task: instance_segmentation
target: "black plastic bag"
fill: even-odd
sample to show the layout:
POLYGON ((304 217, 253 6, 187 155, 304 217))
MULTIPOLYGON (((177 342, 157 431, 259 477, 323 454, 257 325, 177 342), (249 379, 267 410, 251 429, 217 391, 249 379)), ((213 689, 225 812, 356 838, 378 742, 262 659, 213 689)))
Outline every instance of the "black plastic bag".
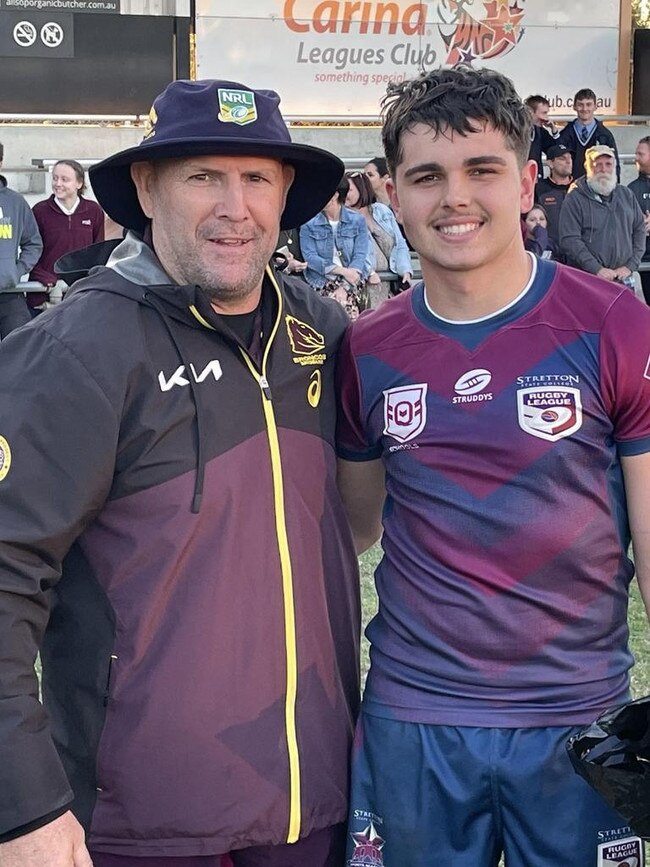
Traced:
POLYGON ((606 712, 592 724, 567 741, 567 749, 574 768, 629 824, 636 834, 650 841, 650 695, 606 712))

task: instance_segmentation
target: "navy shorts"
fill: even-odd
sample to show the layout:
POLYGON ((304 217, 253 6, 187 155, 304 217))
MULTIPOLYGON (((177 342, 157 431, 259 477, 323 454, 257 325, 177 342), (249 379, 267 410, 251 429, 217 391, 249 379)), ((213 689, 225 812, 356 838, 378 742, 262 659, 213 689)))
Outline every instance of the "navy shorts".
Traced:
POLYGON ((114 855, 92 852, 93 867, 343 867, 344 861, 346 826, 342 824, 313 832, 294 844, 287 844, 253 847, 233 852, 228 855, 199 856, 191 857, 138 857, 123 855, 114 855))
POLYGON ((564 745, 576 728, 545 728, 517 729, 456 727, 419 724, 361 714, 355 738, 346 867, 431 867, 436 864, 457 867, 496 867, 503 853, 508 867, 608 867, 614 852, 628 852, 626 864, 643 865, 643 845, 622 819, 573 770, 564 745))

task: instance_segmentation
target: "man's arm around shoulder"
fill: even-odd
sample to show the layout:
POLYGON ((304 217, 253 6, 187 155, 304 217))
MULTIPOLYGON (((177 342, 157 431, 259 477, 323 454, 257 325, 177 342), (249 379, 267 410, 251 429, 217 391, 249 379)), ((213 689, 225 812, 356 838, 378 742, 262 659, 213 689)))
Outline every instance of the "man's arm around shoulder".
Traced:
POLYGON ((381 537, 382 529, 381 519, 385 497, 385 477, 383 461, 379 459, 368 461, 347 461, 339 458, 337 476, 338 485, 346 513, 351 526, 358 555, 362 553, 373 545, 381 537))

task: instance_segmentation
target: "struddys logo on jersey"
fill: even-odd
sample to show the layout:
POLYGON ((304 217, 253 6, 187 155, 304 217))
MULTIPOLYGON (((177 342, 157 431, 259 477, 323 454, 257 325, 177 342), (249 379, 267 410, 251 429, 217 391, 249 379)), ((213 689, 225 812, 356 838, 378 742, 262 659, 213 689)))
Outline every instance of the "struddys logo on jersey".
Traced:
POLYGON ((492 375, 489 370, 482 368, 477 368, 467 372, 458 378, 454 385, 455 396, 451 399, 453 404, 488 401, 493 399, 493 393, 485 391, 492 379, 492 375))
POLYGON ((249 91, 218 88, 219 109, 218 118, 222 123, 234 123, 240 125, 245 125, 254 122, 257 118, 257 110, 255 100, 255 95, 249 91))
POLYGON ((8 473, 11 465, 11 451, 8 442, 4 437, 0 436, 0 482, 4 479, 8 473))
POLYGON ((426 404, 427 384, 421 383, 407 386, 392 388, 384 391, 384 434, 393 438, 401 444, 405 444, 422 432, 426 423, 426 404))
POLYGON ((386 841, 377 831, 376 826, 381 825, 383 820, 379 817, 367 811, 355 810, 353 816, 353 824, 358 826, 359 830, 350 834, 354 843, 354 849, 350 858, 347 863, 348 867, 384 867, 383 850, 386 841))
POLYGON ((324 353, 325 345, 325 338, 310 325, 288 314, 285 319, 290 346, 294 355, 293 362, 302 365, 322 365, 328 356, 324 353))
POLYGON ((580 389, 571 387, 536 386, 517 390, 517 400, 518 422, 522 430, 536 437, 553 442, 569 436, 578 430, 582 424, 582 410, 580 389))
POLYGON ((638 837, 626 837, 626 838, 610 841, 603 843, 598 846, 598 854, 597 867, 644 867, 645 863, 644 850, 642 840, 638 837))

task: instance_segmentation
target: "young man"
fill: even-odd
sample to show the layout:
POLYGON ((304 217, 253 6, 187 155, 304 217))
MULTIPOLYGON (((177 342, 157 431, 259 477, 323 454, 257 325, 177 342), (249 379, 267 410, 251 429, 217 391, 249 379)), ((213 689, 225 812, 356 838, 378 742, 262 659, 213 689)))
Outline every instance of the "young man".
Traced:
POLYGON ((627 598, 633 567, 627 556, 630 518, 640 586, 650 608, 650 380, 647 376, 650 341, 650 312, 626 289, 525 253, 518 217, 532 206, 536 164, 527 160, 530 121, 509 80, 490 70, 438 70, 392 88, 387 99, 383 132, 393 204, 422 263, 423 282, 353 325, 341 354, 340 481, 360 550, 378 538, 383 509, 383 558, 376 575, 380 610, 368 628, 372 659, 354 751, 348 866, 429 867, 432 863, 468 867, 496 867, 502 852, 509 867, 594 867, 601 842, 627 836, 625 824, 571 769, 564 743, 573 730, 628 696, 627 598))
POLYGON ((556 145, 559 134, 549 116, 550 104, 546 98, 540 95, 531 95, 524 101, 530 112, 532 121, 531 141, 528 158, 536 162, 538 169, 538 178, 543 178, 543 170, 542 153, 548 155, 549 149, 556 145))
POLYGON ((635 288, 635 276, 646 247, 646 230, 642 212, 632 190, 617 183, 615 153, 609 146, 601 145, 587 149, 585 156, 585 177, 581 178, 569 189, 560 213, 559 229, 561 254, 566 263, 603 278, 627 283, 631 288, 635 288))
MULTIPOLYGON (((38 227, 32 211, 23 196, 8 187, 6 178, 0 174, 0 340, 6 337, 10 332, 31 320, 31 315, 23 292, 17 291, 17 286, 21 278, 28 273, 40 258, 43 246, 38 227)), ((0 142, 0 170, 4 157, 4 147, 0 142)))
POLYGON ((547 216, 549 236, 556 250, 560 249, 559 228, 559 218, 561 207, 572 180, 572 154, 564 144, 555 144, 547 151, 547 163, 550 168, 550 174, 548 178, 543 178, 538 181, 535 188, 535 202, 543 207, 547 216))
POLYGON ((597 145, 605 145, 611 147, 615 152, 617 177, 620 182, 620 163, 616 144, 613 134, 606 128, 602 122, 595 118, 596 98, 595 92, 587 87, 576 91, 573 106, 577 116, 575 120, 564 127, 560 134, 559 141, 567 147, 573 154, 573 166, 572 173, 575 178, 581 177, 584 172, 584 159, 586 150, 597 145))
MULTIPOLYGON (((639 177, 627 185, 633 193, 643 213, 646 235, 646 246, 642 261, 650 264, 650 136, 645 136, 638 142, 635 152, 635 158, 639 177)), ((650 305, 650 270, 642 270, 640 274, 643 292, 646 302, 650 305)))
POLYGON ((331 153, 291 142, 275 92, 226 81, 176 81, 154 101, 152 129, 140 145, 109 158, 90 171, 95 194, 110 217, 130 231, 104 267, 76 285, 68 299, 1 344, 0 353, 0 848, 1 867, 90 867, 122 867, 217 867, 228 852, 235 867, 340 867, 345 843, 349 753, 359 696, 358 663, 358 573, 353 544, 336 489, 334 358, 348 319, 340 307, 267 268, 281 228, 296 227, 317 214, 336 188, 344 167, 331 153), (32 665, 40 645, 43 670, 44 711, 32 665))

